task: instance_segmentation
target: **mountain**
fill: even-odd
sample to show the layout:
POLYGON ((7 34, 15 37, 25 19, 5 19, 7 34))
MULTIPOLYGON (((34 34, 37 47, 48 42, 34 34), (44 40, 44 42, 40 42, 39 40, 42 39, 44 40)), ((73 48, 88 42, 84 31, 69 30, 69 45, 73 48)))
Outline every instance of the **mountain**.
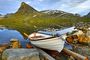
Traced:
POLYGON ((55 18, 55 17, 58 18, 67 18, 76 17, 80 17, 80 15, 78 14, 74 14, 62 11, 58 10, 45 10, 40 12, 47 14, 48 15, 50 15, 55 18))
POLYGON ((1 14, 0 14, 1 17, 3 15, 1 14))
POLYGON ((38 11, 29 5, 23 2, 22 2, 20 7, 17 11, 16 13, 5 15, 7 16, 2 19, 0 19, 0 25, 3 25, 9 28, 17 30, 21 32, 21 33, 25 33, 24 32, 31 34, 29 33, 33 32, 37 30, 40 30, 46 28, 59 28, 60 29, 62 27, 68 27, 72 26, 77 23, 82 21, 83 22, 89 22, 90 20, 87 18, 81 17, 77 14, 72 14, 67 12, 56 10, 50 10, 38 11))
POLYGON ((61 13, 67 13, 59 10, 45 10, 40 12, 50 14, 61 13))
POLYGON ((0 19, 4 17, 4 15, 0 14, 0 19))
POLYGON ((88 13, 88 14, 83 17, 87 17, 90 18, 90 13, 88 13))
POLYGON ((17 14, 23 14, 21 15, 25 14, 36 13, 38 13, 38 11, 33 8, 29 5, 24 2, 22 2, 20 7, 16 13, 17 14))

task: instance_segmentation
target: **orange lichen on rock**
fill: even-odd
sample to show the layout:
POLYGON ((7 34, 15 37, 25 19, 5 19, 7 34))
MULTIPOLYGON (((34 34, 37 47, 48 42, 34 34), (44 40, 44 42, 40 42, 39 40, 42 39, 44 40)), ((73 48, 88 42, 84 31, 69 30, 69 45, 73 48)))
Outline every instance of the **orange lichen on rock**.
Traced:
POLYGON ((87 43, 85 44, 90 43, 90 37, 83 35, 71 35, 73 36, 68 36, 66 39, 68 43, 73 43, 76 39, 78 43, 87 43))
POLYGON ((33 47, 29 44, 26 44, 26 48, 31 48, 33 47))
POLYGON ((79 35, 78 38, 79 43, 90 43, 90 37, 82 35, 79 35))

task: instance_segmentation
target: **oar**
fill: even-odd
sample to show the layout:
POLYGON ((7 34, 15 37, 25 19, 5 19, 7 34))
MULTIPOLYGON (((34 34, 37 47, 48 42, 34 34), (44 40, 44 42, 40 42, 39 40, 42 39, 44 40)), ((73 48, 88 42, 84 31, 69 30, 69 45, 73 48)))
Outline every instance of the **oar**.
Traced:
MULTIPOLYGON (((86 57, 74 52, 65 48, 63 48, 63 51, 69 55, 70 55, 77 59, 78 60, 89 60, 88 57, 86 57)), ((27 38, 29 35, 25 33, 24 34, 27 38)))
POLYGON ((27 37, 29 37, 29 35, 25 33, 22 33, 27 37))
MULTIPOLYGON (((35 47, 31 44, 32 45, 29 44, 26 45, 27 48, 30 48, 35 47)), ((27 33, 23 33, 26 37, 30 39, 28 34, 27 33)))
POLYGON ((62 50, 69 55, 74 57, 75 59, 80 60, 89 60, 88 57, 86 57, 84 56, 74 52, 65 48, 62 50))

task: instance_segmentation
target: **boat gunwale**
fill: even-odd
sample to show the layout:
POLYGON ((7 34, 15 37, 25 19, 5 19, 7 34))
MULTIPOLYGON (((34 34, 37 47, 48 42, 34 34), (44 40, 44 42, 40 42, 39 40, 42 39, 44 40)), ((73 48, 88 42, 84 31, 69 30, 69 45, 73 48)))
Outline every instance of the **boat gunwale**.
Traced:
POLYGON ((58 38, 56 37, 48 37, 50 38, 38 39, 34 39, 36 40, 31 39, 31 41, 38 41, 47 39, 54 38, 58 38))

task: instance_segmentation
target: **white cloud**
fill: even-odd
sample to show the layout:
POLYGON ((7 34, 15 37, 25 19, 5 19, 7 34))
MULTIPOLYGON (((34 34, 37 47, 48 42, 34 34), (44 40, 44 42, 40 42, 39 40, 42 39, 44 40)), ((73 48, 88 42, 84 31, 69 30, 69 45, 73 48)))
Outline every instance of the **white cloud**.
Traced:
POLYGON ((26 1, 27 4, 30 4, 30 1, 26 1))
POLYGON ((77 8, 86 9, 90 8, 90 0, 87 1, 83 3, 78 6, 77 7, 77 8))
POLYGON ((74 7, 88 0, 62 0, 58 2, 62 3, 60 4, 65 4, 69 6, 74 7))
MULTIPOLYGON (((56 6, 54 8, 56 7, 56 9, 60 9, 60 10, 72 13, 81 13, 86 11, 90 9, 90 0, 87 0, 83 1, 79 0, 77 1, 72 1, 72 4, 70 1, 66 1, 66 2, 61 4, 59 3, 61 2, 56 3, 56 6), (60 6, 58 5, 60 4, 60 6)), ((62 0, 64 1, 66 0, 62 0)), ((88 12, 87 11, 87 13, 88 13, 88 12)))
MULTIPOLYGON (((73 13, 81 13, 90 9, 90 0, 89 0, 85 2, 81 4, 80 4, 74 8, 72 10, 73 13)), ((87 11, 87 13, 88 13, 88 12, 87 11)))

